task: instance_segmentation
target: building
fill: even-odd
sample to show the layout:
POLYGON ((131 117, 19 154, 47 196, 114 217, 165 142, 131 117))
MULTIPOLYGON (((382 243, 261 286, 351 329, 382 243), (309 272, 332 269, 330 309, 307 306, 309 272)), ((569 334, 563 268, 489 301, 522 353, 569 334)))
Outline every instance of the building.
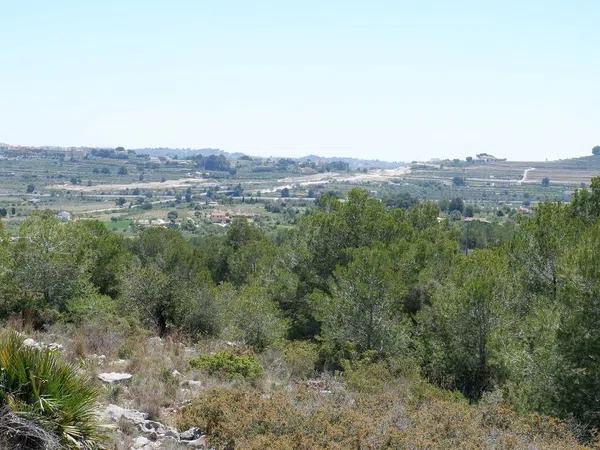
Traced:
POLYGON ((65 222, 71 221, 72 220, 72 216, 70 212, 62 210, 57 213, 57 218, 62 221, 65 222))
POLYGON ((481 153, 476 155, 476 161, 481 162, 489 162, 504 161, 507 159, 502 159, 498 158, 493 155, 486 153, 481 153))
POLYGON ((212 223, 219 224, 226 224, 230 222, 230 219, 226 213, 222 211, 212 211, 209 216, 209 218, 212 223))

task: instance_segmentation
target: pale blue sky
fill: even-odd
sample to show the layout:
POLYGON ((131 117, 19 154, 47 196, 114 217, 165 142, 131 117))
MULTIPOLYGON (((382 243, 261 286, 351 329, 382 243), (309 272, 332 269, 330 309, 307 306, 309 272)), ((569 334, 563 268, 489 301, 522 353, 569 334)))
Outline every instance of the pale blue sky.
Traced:
POLYGON ((594 145, 600 145, 600 1, 365 1, 136 1, 12 1, 0 0, 0 142, 35 145, 214 147, 263 155, 301 155, 309 153, 401 160, 464 156, 484 151, 513 159, 543 159, 588 154, 594 145))

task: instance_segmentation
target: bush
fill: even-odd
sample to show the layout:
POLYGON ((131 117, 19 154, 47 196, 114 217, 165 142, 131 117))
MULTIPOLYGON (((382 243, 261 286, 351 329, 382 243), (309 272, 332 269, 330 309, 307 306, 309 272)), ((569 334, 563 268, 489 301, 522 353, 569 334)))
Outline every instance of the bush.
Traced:
MULTIPOLYGON (((96 420, 95 407, 98 393, 91 381, 78 373, 76 368, 62 361, 56 352, 23 346, 23 339, 16 332, 8 332, 0 336, 0 406, 9 408, 8 418, 12 416, 25 420, 46 431, 51 436, 55 436, 64 448, 90 449, 97 448, 103 436, 96 420)), ((1 441, 7 436, 0 436, 1 441)), ((5 410, 4 417, 8 417, 5 410)), ((44 444, 41 448, 48 447, 44 444)))
POLYGON ((318 359, 318 352, 317 345, 310 342, 302 341, 292 341, 285 344, 282 350, 284 360, 290 372, 290 375, 295 378, 308 378, 314 375, 315 371, 315 366, 318 359))
POLYGON ((195 426, 207 432, 209 447, 217 449, 291 449, 393 448, 466 449, 491 448, 541 448, 564 449, 582 448, 563 423, 537 415, 519 416, 504 404, 478 406, 469 404, 465 399, 449 395, 422 381, 390 383, 385 389, 370 393, 358 393, 336 390, 325 394, 316 389, 310 389, 300 384, 267 392, 250 388, 214 388, 204 391, 187 406, 178 412, 176 422, 179 429, 186 429, 195 426))
POLYGON ((71 300, 67 303, 67 316, 68 320, 73 322, 77 325, 92 322, 105 325, 109 324, 113 325, 122 321, 119 309, 118 301, 110 297, 98 294, 92 294, 92 295, 71 300))
POLYGON ((240 378, 250 380, 256 380, 261 376, 263 371, 261 366, 257 360, 252 356, 244 355, 236 355, 227 351, 223 351, 208 355, 203 355, 190 361, 190 365, 194 368, 200 369, 205 371, 212 375, 215 375, 227 379, 231 379, 240 378))

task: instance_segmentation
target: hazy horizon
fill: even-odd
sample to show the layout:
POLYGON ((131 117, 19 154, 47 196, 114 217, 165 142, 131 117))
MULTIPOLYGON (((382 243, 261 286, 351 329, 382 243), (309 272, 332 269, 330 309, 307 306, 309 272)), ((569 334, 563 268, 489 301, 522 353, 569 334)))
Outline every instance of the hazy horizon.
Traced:
MULTIPOLYGON (((326 154, 318 152, 298 152, 298 154, 292 154, 283 152, 277 153, 260 153, 252 150, 228 149, 217 147, 177 147, 155 146, 133 146, 124 148, 132 150, 165 149, 176 151, 191 151, 214 150, 222 151, 229 154, 233 154, 238 153, 253 157, 266 158, 299 158, 311 156, 315 156, 327 158, 352 158, 364 160, 379 160, 383 162, 398 163, 410 163, 414 161, 420 161, 424 162, 431 161, 457 158, 463 160, 468 156, 476 157, 476 153, 461 155, 455 157, 439 156, 433 156, 429 158, 425 158, 399 159, 395 160, 383 158, 364 156, 353 156, 346 154, 341 151, 336 153, 326 154)), ((0 145, 3 144, 19 147, 39 147, 82 148, 115 148, 119 146, 72 145, 38 144, 13 143, 0 141, 0 145)), ((575 158, 592 155, 591 150, 580 154, 554 158, 532 159, 507 158, 508 161, 522 162, 525 161, 546 161, 575 158)), ((493 154, 499 158, 505 158, 500 154, 493 154)))
POLYGON ((492 2, 485 5, 474 1, 417 5, 406 2, 303 2, 299 4, 226 2, 145 2, 129 0, 117 2, 40 2, 4 5, 0 25, 0 47, 4 69, 0 73, 0 141, 15 145, 204 148, 214 148, 260 156, 304 156, 309 154, 395 161, 460 158, 485 151, 512 160, 560 159, 591 154, 591 147, 600 144, 600 92, 599 23, 600 2, 492 2))

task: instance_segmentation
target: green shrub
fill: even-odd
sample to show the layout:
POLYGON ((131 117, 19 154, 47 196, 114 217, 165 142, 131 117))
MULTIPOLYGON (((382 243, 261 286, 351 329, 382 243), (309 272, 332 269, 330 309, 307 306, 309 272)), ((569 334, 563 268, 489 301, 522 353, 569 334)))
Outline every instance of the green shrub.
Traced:
POLYGON ((317 345, 310 342, 302 341, 292 341, 285 344, 282 350, 284 360, 290 372, 290 375, 295 378, 308 378, 314 375, 315 371, 315 366, 318 359, 318 352, 317 345))
POLYGON ((252 356, 244 355, 236 355, 227 351, 223 351, 212 354, 203 355, 190 361, 190 365, 194 368, 200 369, 205 371, 212 375, 215 375, 227 379, 231 379, 240 378, 250 380, 256 380, 261 376, 263 371, 261 366, 257 360, 252 356))
POLYGON ((118 301, 110 297, 98 294, 94 294, 89 296, 76 298, 67 302, 67 319, 78 325, 91 322, 102 324, 115 325, 122 322, 121 316, 119 309, 118 301))
POLYGON ((7 407, 11 415, 27 421, 33 425, 41 428, 58 439, 64 448, 91 449, 96 448, 104 436, 96 420, 95 408, 98 393, 90 380, 78 374, 77 369, 61 360, 58 353, 24 346, 22 337, 14 332, 5 332, 0 337, 0 407, 7 407))

